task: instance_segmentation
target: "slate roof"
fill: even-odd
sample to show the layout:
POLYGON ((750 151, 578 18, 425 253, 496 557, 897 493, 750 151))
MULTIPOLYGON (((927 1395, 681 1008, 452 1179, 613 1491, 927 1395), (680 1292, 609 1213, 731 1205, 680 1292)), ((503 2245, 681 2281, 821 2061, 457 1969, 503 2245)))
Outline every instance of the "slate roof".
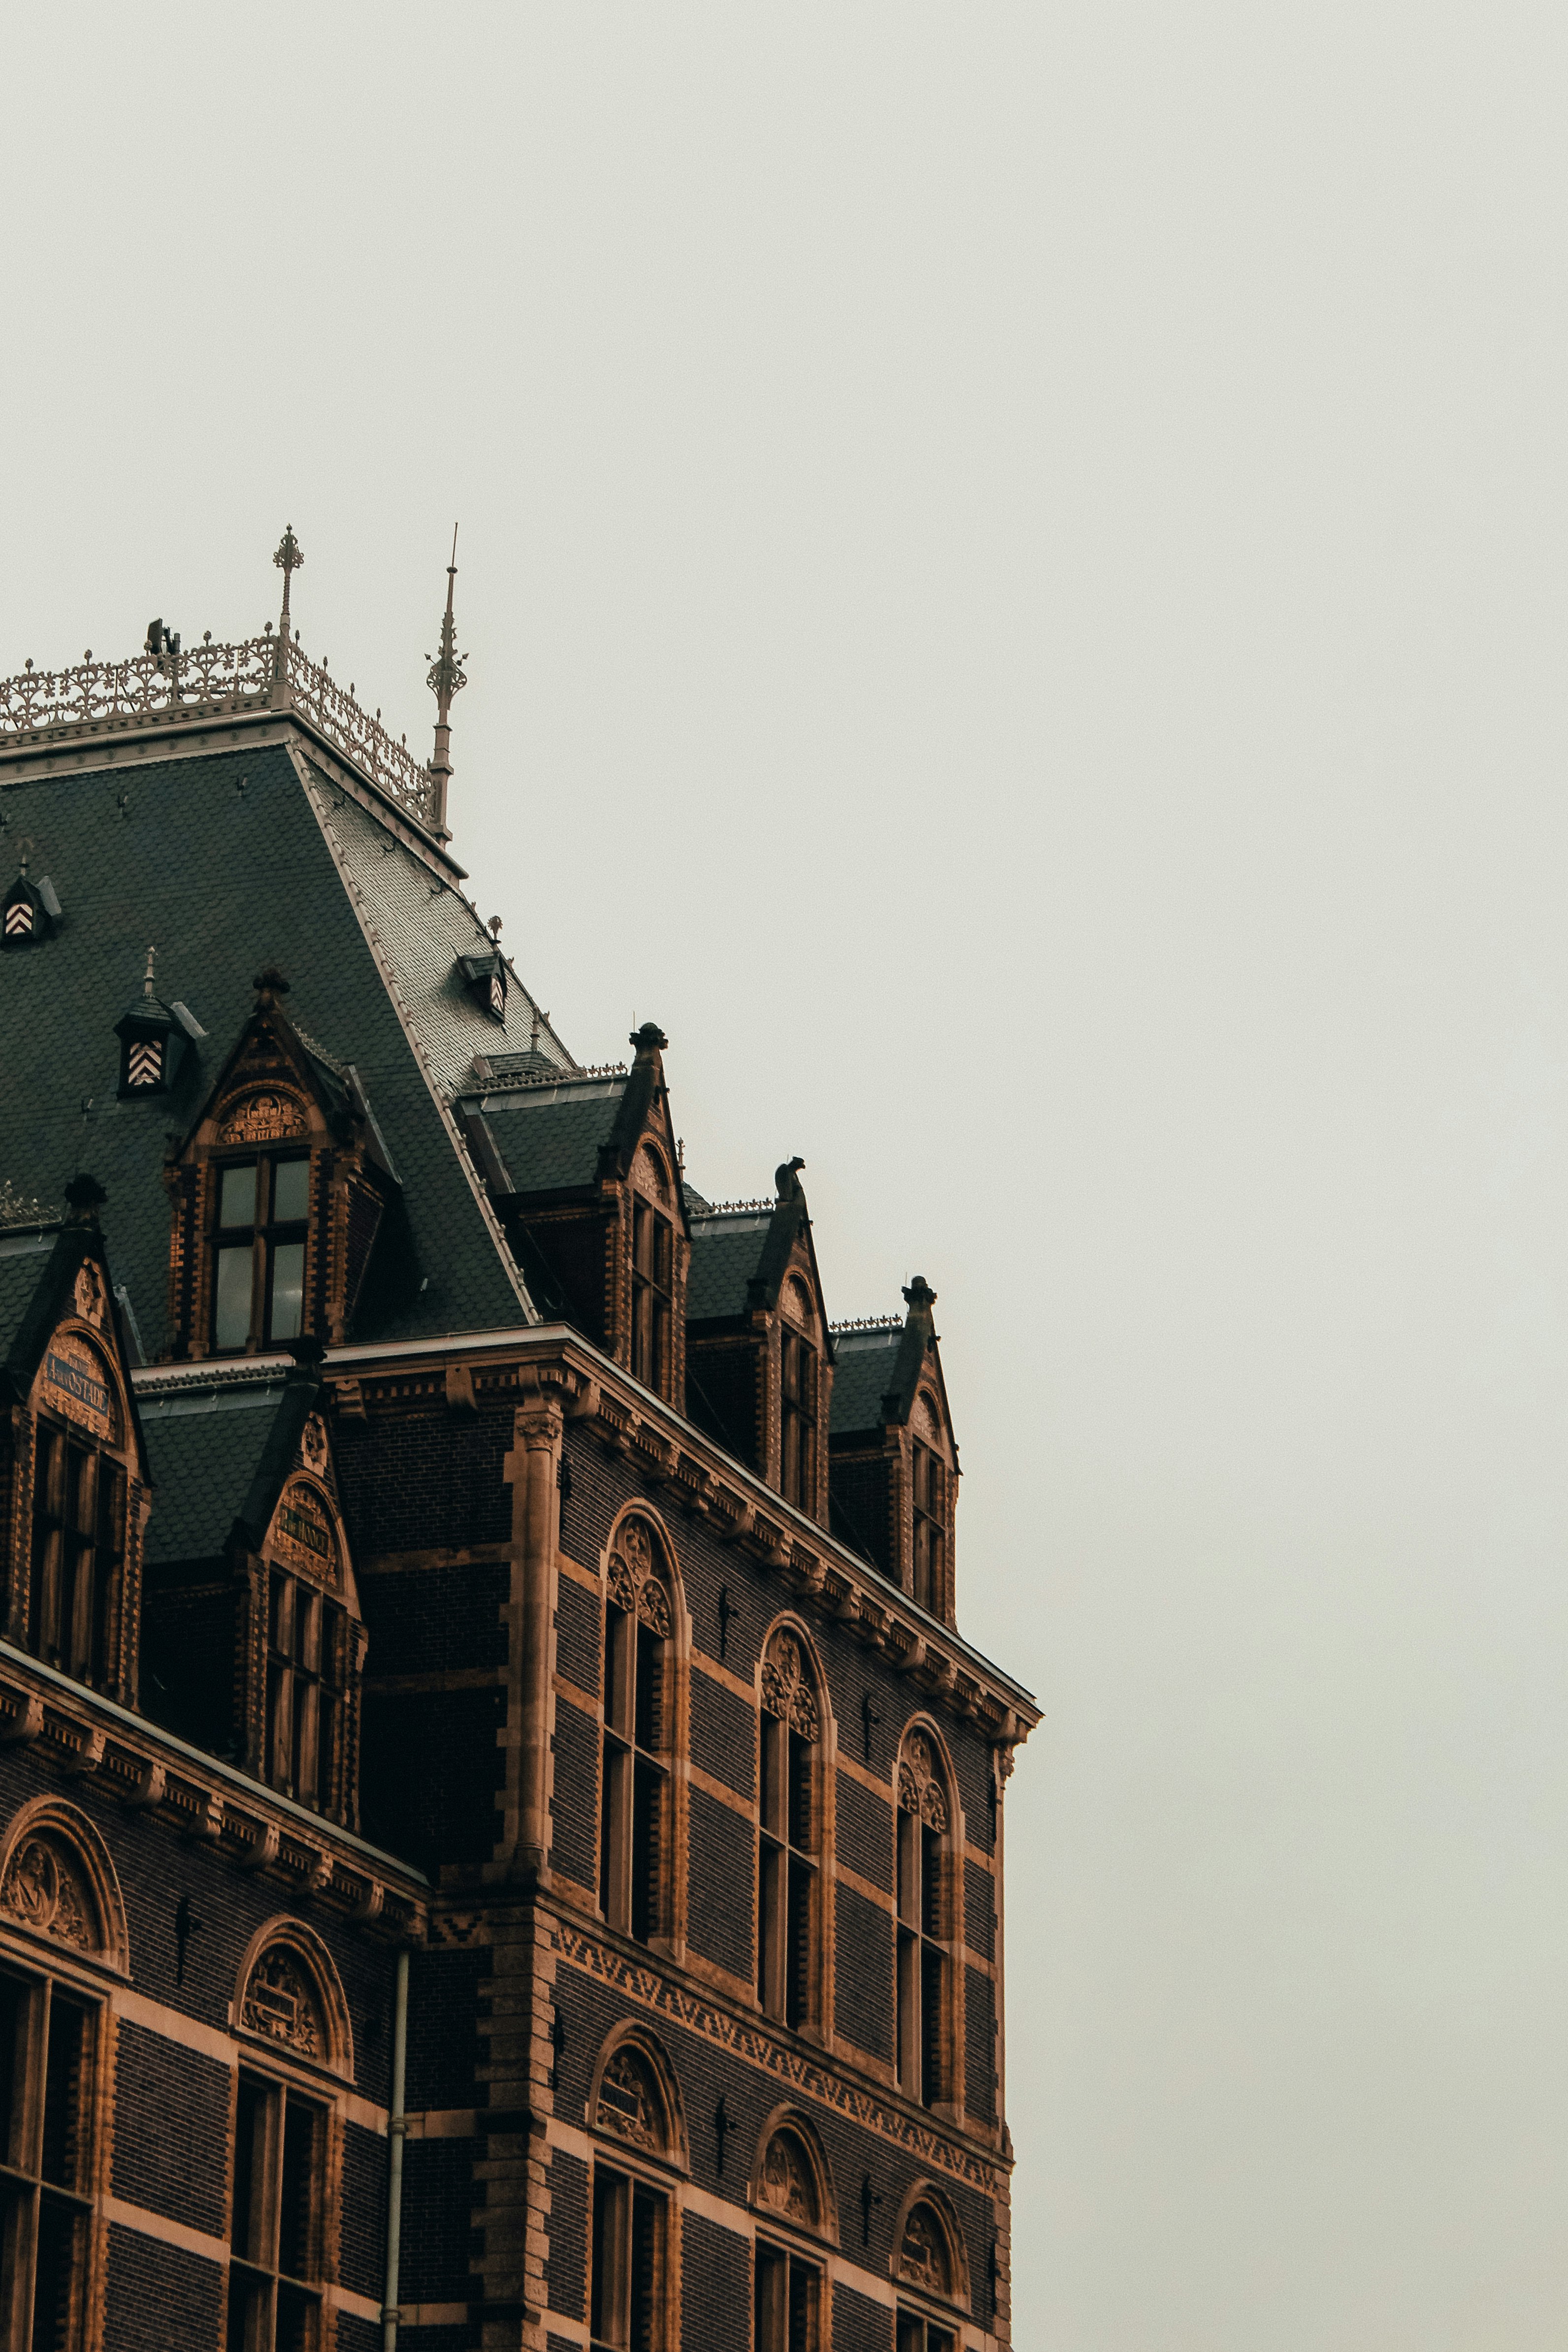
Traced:
POLYGON ((465 1097, 466 1105, 482 1115, 512 1192, 530 1194, 591 1185, 597 1175, 600 1149, 610 1140, 627 1081, 625 1076, 520 1087, 515 1090, 465 1097))
POLYGON ((772 1221, 772 1213, 753 1212, 731 1216, 694 1214, 691 1223, 692 1249, 689 1264, 687 1304, 688 1318, 694 1323, 743 1316, 747 1310, 747 1286, 759 1270, 772 1221))
POLYGON ((11 1235, 0 1230, 0 1360, 8 1357, 37 1292, 47 1273, 56 1240, 56 1230, 11 1235))
POLYGON ((269 1374, 243 1384, 183 1391, 174 1396, 142 1395, 139 1402, 157 1504, 147 1522, 146 1556, 149 1567, 220 1558, 258 1472, 284 1402, 287 1366, 269 1374))
POLYGON ((835 1436, 882 1429, 888 1420, 882 1399, 895 1388, 899 1354, 905 1334, 904 1326, 868 1331, 839 1331, 835 1334, 836 1368, 830 1403, 830 1433, 835 1436))
MULTIPOLYGON (((311 768, 310 791, 282 743, 89 771, 58 766, 0 785, 10 840, 31 836, 34 863, 53 873, 66 910, 52 940, 0 957, 0 1171, 23 1196, 56 1200, 73 1168, 89 1166, 108 1190, 100 1217, 115 1281, 125 1284, 149 1356, 165 1345, 169 1206, 160 1178, 167 1137, 188 1130, 254 1005, 252 977, 266 961, 277 961, 292 984, 284 1007, 330 1066, 353 1065, 404 1188, 418 1281, 355 1329, 359 1339, 409 1338, 521 1323, 531 1314, 508 1252, 480 1200, 446 1104, 447 1085, 500 1029, 469 1003, 451 975, 456 954, 474 942, 478 920, 425 861, 311 768), (187 1048, 170 1095, 121 1102, 114 1024, 145 965, 148 942, 156 944, 159 995, 181 998, 208 1034, 187 1048)), ((532 1024, 528 997, 518 986, 508 1003, 509 1041, 525 1046, 532 1024)))

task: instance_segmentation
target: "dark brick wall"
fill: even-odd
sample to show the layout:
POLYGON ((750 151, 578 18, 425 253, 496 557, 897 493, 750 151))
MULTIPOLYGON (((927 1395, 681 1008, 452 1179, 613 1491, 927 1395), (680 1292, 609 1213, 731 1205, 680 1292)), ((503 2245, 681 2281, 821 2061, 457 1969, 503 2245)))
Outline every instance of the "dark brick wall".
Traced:
POLYGON ((546 2186, 551 2200, 548 2222, 549 2250, 546 2272, 549 2309, 563 2317, 580 2322, 584 2318, 587 2248, 587 2165, 565 2151, 556 2151, 546 2171, 546 2186))
POLYGON ((588 1695, 597 1697, 600 1691, 600 1664, 603 1612, 600 1598, 563 1575, 558 1580, 558 1599, 556 1615, 558 1671, 588 1695))
POLYGON ((214 2236, 226 2230, 230 2078, 227 2069, 169 2039, 122 2019, 119 2023, 116 2059, 116 2122, 112 2171, 114 2194, 128 2201, 214 2236))
POLYGON ((510 1406, 485 1408, 478 1415, 449 1413, 439 1402, 427 1413, 373 1409, 368 1427, 345 1434, 334 1455, 356 1557, 368 1565, 378 1553, 509 1542, 511 1534, 511 1489, 502 1477, 503 1458, 511 1446, 513 1419, 510 1406))
POLYGON ((682 2352, 748 2352, 752 2337, 751 2248, 743 2238, 698 2214, 688 2212, 682 2221, 682 2352))
POLYGON ((995 1956, 995 1924, 994 1883, 990 1874, 973 1864, 965 1862, 965 1940, 969 1948, 982 1958, 991 1961, 995 1956))
POLYGON ((109 2232, 103 2352, 210 2352, 220 2337, 225 2273, 219 2265, 114 2223, 109 2232))
POLYGON ((468 2264, 479 2242, 471 2219, 479 2197, 474 2184, 473 2167, 483 2147, 476 2141, 446 2139, 409 2139, 405 2153, 399 2294, 400 2305, 421 2303, 465 2303, 474 2294, 476 2283, 468 2264))
POLYGON ((341 2197, 340 2274, 342 2284, 353 2292, 379 2300, 384 2290, 385 2274, 385 2219, 388 2171, 388 2143, 385 2138, 350 2121, 344 2129, 341 2197))
POLYGON ((502 1827, 495 1801, 504 1786, 504 1758, 495 1737, 504 1721, 506 1699, 502 1689, 458 1689, 447 1691, 365 1695, 362 1747, 362 1808, 366 1835, 429 1870, 446 1863, 477 1862, 489 1858, 502 1827))
POLYGON ((482 2053, 475 2024, 479 2014, 479 1985, 490 1975, 491 1957, 488 1951, 433 1948, 411 1953, 407 2015, 405 2098, 409 2110, 473 2108, 479 2102, 474 2071, 482 2053))
POLYGON ((948 1719, 943 1725, 953 1756, 955 1772, 967 1837, 979 1849, 989 1853, 994 1849, 994 1835, 990 1797, 994 1783, 989 1743, 973 1727, 948 1719))
POLYGON ((753 1797, 755 1786, 756 1714, 742 1698, 694 1664, 690 1675, 690 1732, 692 1761, 748 1800, 753 1797))
MULTIPOLYGON (((352 2314, 340 2311, 336 2318, 335 2343, 334 2352, 381 2352, 384 2338, 380 2326, 352 2314)), ((402 2341, 404 2332, 400 2327, 399 2335, 402 2341)))
POLYGON ((989 2121, 994 2119, 996 2101, 994 1991, 990 1979, 971 1969, 965 1969, 965 2097, 968 2113, 989 2121))
POLYGON ((505 1667, 509 1638, 500 1612, 510 1595, 510 1564, 501 1560, 361 1575, 361 1595, 368 1638, 366 1671, 373 1675, 440 1673, 465 1668, 505 1667))
POLYGON ((837 1859, 873 1884, 891 1893, 892 1885, 893 1825, 890 1803, 876 1797, 858 1781, 841 1771, 837 1775, 836 1803, 836 1843, 837 1859))
POLYGON ((599 1736, 597 1724, 557 1693, 553 1740, 554 1767, 552 1797, 552 1866, 578 1885, 592 1891, 596 1888, 599 1843, 597 1787, 599 1736))
POLYGON ((835 2285, 833 2303, 833 2352, 890 2352, 893 2337, 893 2319, 889 2311, 841 2282, 835 2285))
POLYGON ((746 1820, 695 1785, 689 1790, 689 1939, 693 1948, 749 1981, 754 1967, 753 1916, 755 1863, 755 1832, 746 1820))
POLYGON ((837 1886, 836 2030, 844 2038, 872 2055, 889 2062, 892 2060, 893 1958, 891 1922, 888 1915, 841 1881, 837 1886))

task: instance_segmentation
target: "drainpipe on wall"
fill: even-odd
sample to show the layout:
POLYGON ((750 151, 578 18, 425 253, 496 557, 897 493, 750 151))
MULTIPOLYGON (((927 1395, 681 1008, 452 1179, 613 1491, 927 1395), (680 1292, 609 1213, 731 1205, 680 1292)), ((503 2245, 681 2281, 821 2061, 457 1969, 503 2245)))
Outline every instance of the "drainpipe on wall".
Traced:
POLYGON ((395 2352, 400 2315, 398 2306, 402 2177, 406 2123, 405 2112, 405 2084, 409 1956, 405 1949, 397 1954, 394 2005, 391 2103, 388 2128, 389 2160, 385 2279, 382 2317, 384 2352, 395 2352))

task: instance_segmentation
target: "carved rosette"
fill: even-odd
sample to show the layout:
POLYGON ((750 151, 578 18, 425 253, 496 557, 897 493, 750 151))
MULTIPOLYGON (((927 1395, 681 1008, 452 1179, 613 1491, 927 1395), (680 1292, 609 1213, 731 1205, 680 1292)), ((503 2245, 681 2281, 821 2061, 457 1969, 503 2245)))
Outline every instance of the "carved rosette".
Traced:
POLYGON ((902 2280, 937 2297, 947 2296, 951 2288, 945 2236, 931 2207, 917 2203, 908 2215, 900 2252, 899 2268, 902 2280))
POLYGON ((250 1972, 240 2011, 245 2027, 275 2042, 297 2054, 315 2059, 324 2056, 325 2038, 320 2005, 305 1971, 289 1949, 274 1946, 260 1956, 250 1972))
POLYGON ((760 2200, 787 2219, 806 2227, 815 2227, 818 2218, 815 2181, 805 2152, 795 2134, 781 2131, 772 2139, 764 2157, 759 2186, 760 2200))
POLYGON ((95 1909, 84 1874, 61 1843, 41 1834, 26 1838, 11 1859, 0 1889, 0 1911, 26 1927, 85 1952, 98 1948, 100 1940, 96 1931, 95 1909))
POLYGON ((651 2152, 658 2152, 662 2142, 658 2125, 658 2104, 646 2065, 633 2050, 624 2047, 614 2053, 604 2069, 595 2112, 595 2126, 651 2152))
POLYGON ((654 1540, 646 1522, 634 1517, 624 1522, 617 1534, 609 1564, 608 1583, 611 1601, 662 1638, 669 1638, 672 1627, 672 1614, 668 1592, 657 1565, 654 1540))
POLYGON ((783 1721, 803 1738, 813 1742, 819 1737, 820 1724, 816 1696, 805 1670, 800 1643, 788 1630, 779 1632, 770 1640, 762 1670, 762 1695, 763 1710, 783 1721))
POLYGON ((945 1794, 934 1768, 930 1742, 918 1732, 910 1739, 899 1767, 899 1802, 900 1809, 917 1815, 934 1831, 944 1833, 948 1827, 948 1813, 945 1794))

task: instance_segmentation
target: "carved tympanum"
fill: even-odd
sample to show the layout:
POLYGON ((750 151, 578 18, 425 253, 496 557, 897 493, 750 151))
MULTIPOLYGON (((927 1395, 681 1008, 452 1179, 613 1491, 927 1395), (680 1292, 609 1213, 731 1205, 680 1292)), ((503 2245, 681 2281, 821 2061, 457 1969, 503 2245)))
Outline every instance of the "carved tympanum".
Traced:
POLYGON ((626 1519, 618 1530, 609 1563, 608 1582, 611 1600, 662 1638, 670 1636, 672 1619, 669 1596, 658 1568, 652 1533, 645 1522, 636 1517, 626 1519))
POLYGON ((762 1696, 763 1709, 784 1722, 808 1741, 819 1737, 820 1724, 816 1696, 807 1675, 799 1639, 788 1630, 780 1630, 769 1642, 762 1670, 762 1696))
POLYGON ((943 2297, 951 2294, 951 2270, 945 2235, 933 2210, 922 2202, 912 2207, 907 2219, 900 2252, 899 2269, 902 2280, 933 2295, 943 2297))
POLYGON ((798 2137, 792 2132, 781 2131, 773 2137, 764 2156, 759 2185, 760 2200, 787 2219, 813 2228, 818 2221, 817 2197, 812 2168, 798 2137))
POLYGON ((647 2065, 635 2051, 624 2046, 614 2053, 604 2068, 595 2118, 598 2128, 608 2130, 645 2149, 657 2152, 662 2144, 658 2123, 658 2103, 647 2065))
POLYGON ((220 1143, 261 1145, 294 1137, 305 1132, 307 1122, 303 1107, 287 1093, 268 1089, 247 1094, 226 1109, 219 1135, 220 1143))
POLYGON ((307 1974, 294 1954, 286 1948, 275 1946, 263 1952, 252 1969, 244 1994, 241 2013, 244 2025, 304 2057, 318 2058, 324 2055, 325 2037, 320 2003, 307 1974))
POLYGON ((61 1841, 40 1833, 24 1839, 12 1857, 0 1887, 0 1911, 27 1927, 85 1952, 99 1948, 95 1908, 83 1871, 61 1841))
POLYGON ((946 1797, 935 1768, 930 1743, 923 1735, 917 1733, 910 1738, 899 1767, 899 1804, 901 1809, 918 1815, 930 1828, 944 1833, 949 1824, 946 1797))

